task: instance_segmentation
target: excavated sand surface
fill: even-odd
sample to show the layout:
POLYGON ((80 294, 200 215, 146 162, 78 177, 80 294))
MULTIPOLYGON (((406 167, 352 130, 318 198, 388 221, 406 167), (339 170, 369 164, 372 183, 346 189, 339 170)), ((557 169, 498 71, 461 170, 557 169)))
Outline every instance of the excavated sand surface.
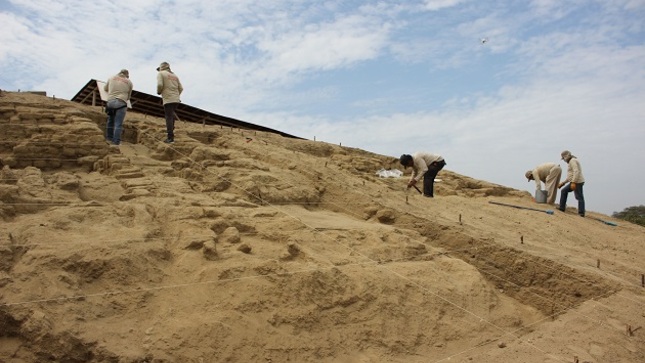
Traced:
POLYGON ((466 177, 447 170, 440 171, 434 200, 405 189, 406 178, 378 178, 376 171, 399 167, 395 158, 352 148, 227 127, 177 123, 176 144, 165 145, 164 120, 128 112, 121 147, 111 147, 103 140, 104 115, 101 109, 36 95, 3 92, 0 105, 0 362, 463 362, 645 362, 645 287, 641 286, 645 265, 645 228, 592 212, 587 215, 615 222, 615 227, 570 213, 546 213, 495 205, 491 201, 547 210, 549 206, 535 203, 528 193, 466 177))

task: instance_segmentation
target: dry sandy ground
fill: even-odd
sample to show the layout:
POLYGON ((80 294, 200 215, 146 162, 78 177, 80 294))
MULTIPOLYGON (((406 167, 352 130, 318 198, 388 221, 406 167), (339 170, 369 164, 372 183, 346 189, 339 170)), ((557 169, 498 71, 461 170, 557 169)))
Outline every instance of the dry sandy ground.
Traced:
POLYGON ((165 146, 163 120, 128 112, 123 142, 119 148, 107 146, 102 137, 104 118, 101 109, 29 94, 3 93, 0 106, 0 362, 526 362, 645 362, 645 232, 645 228, 592 212, 587 215, 619 224, 615 227, 571 212, 555 214, 496 205, 492 201, 548 210, 550 206, 534 203, 529 193, 469 178, 444 169, 432 200, 405 189, 406 178, 378 178, 376 171, 398 167, 394 158, 347 147, 245 130, 179 123, 176 144, 165 146))

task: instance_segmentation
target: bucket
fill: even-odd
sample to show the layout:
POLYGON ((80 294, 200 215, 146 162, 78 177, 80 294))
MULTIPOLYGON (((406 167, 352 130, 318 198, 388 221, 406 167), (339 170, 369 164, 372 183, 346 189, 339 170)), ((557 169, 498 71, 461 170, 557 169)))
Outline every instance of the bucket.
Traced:
POLYGON ((536 203, 546 203, 547 197, 547 191, 545 190, 536 190, 535 195, 535 199, 536 203))

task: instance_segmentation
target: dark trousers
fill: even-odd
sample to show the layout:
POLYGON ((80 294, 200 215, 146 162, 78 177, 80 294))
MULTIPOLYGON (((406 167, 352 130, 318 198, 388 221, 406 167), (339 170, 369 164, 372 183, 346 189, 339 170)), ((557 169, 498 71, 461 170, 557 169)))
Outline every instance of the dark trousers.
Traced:
POLYGON ((166 125, 167 131, 168 139, 174 140, 174 132, 175 116, 175 112, 179 103, 164 103, 164 109, 166 125))
MULTIPOLYGON (((578 214, 584 217, 585 213, 585 203, 583 191, 583 187, 584 183, 576 183, 576 188, 574 191, 573 189, 574 195, 578 202, 578 214)), ((571 183, 567 183, 561 190, 560 205, 559 209, 563 211, 566 209, 567 198, 569 193, 571 192, 571 183)))
POLYGON ((423 192, 424 196, 429 197, 434 197, 433 191, 435 178, 440 170, 442 170, 446 164, 445 160, 441 160, 443 161, 434 162, 428 165, 428 171, 424 175, 424 185, 423 192))

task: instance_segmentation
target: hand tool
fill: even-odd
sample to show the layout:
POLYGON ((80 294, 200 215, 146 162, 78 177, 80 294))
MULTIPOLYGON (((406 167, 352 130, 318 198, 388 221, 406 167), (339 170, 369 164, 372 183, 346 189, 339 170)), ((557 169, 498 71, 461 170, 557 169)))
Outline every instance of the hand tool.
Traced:
POLYGON ((604 220, 603 220, 599 218, 588 216, 590 218, 599 221, 608 225, 615 226, 619 226, 615 223, 610 221, 604 220))
POLYGON ((521 209, 531 210, 535 211, 544 212, 548 214, 553 215, 555 211, 551 210, 545 210, 534 208, 521 206, 509 204, 502 203, 493 201, 489 201, 489 203, 499 205, 511 207, 521 209))

